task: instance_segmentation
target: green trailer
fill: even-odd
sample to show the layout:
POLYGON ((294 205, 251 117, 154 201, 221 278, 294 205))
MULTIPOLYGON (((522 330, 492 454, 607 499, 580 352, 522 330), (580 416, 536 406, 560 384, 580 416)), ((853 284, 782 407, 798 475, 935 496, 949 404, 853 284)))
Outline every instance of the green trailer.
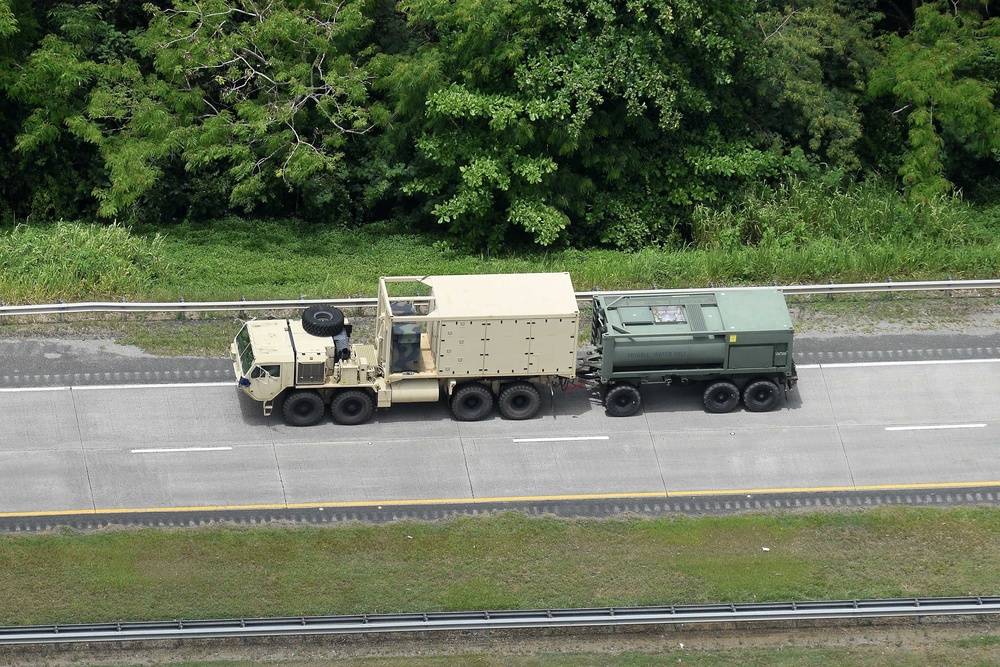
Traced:
POLYGON ((595 295, 593 303, 592 343, 598 354, 588 372, 592 378, 600 381, 608 415, 627 416, 636 412, 641 405, 640 386, 647 384, 686 385, 698 382, 704 386, 703 397, 706 409, 715 413, 731 412, 741 401, 748 411, 763 412, 776 408, 783 393, 795 386, 797 379, 793 357, 793 326, 782 292, 769 288, 744 288, 682 294, 662 292, 595 295))

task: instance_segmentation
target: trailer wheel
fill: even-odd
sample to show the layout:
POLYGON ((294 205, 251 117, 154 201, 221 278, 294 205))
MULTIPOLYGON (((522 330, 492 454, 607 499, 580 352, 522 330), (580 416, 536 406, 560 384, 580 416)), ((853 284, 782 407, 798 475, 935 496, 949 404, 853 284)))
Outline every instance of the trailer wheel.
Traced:
POLYGON ((618 384, 608 390, 605 399, 605 405, 607 414, 614 417, 625 417, 633 415, 639 408, 641 404, 641 397, 639 391, 635 386, 628 384, 618 384))
POLYGON ((357 389, 346 389, 336 392, 330 404, 330 411, 333 419, 336 423, 344 425, 356 425, 366 422, 373 414, 374 406, 371 394, 365 390, 357 389))
POLYGON ((501 414, 507 419, 516 420, 525 420, 535 416, 541 406, 541 397, 536 387, 528 382, 517 382, 506 385, 500 392, 498 403, 501 414))
POLYGON ((740 393, 735 384, 727 381, 720 381, 712 384, 704 391, 703 398, 706 409, 710 412, 715 413, 727 413, 732 411, 738 404, 740 397, 740 393))
POLYGON ((493 395, 489 388, 476 382, 472 382, 460 386, 456 389, 452 397, 451 404, 452 411, 456 419, 460 421, 477 421, 483 419, 491 412, 494 402, 493 395))
POLYGON ((323 304, 308 307, 304 310, 301 318, 303 329, 310 335, 321 337, 330 337, 339 334, 344 326, 344 316, 341 310, 331 305, 323 304))
POLYGON ((309 390, 291 392, 283 401, 282 412, 285 422, 291 426, 310 426, 315 424, 322 418, 324 411, 323 399, 317 392, 309 390))
POLYGON ((775 408, 779 399, 779 390, 776 384, 770 380, 766 379, 761 379, 752 382, 745 387, 743 393, 743 401, 747 410, 754 412, 766 412, 775 408))

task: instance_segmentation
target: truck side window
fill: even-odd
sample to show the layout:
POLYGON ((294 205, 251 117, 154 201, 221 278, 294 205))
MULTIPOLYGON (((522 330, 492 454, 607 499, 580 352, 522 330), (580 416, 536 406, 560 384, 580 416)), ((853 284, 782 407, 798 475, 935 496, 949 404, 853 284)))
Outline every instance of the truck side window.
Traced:
POLYGON ((262 376, 279 377, 280 375, 280 365, 269 365, 265 366, 255 366, 252 370, 250 376, 252 378, 258 378, 262 376))

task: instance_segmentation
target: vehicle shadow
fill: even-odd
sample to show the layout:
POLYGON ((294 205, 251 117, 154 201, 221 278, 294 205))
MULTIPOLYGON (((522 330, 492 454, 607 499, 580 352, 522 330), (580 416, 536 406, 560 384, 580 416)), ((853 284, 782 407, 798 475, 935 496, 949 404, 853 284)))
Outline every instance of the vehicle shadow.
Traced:
MULTIPOLYGON (((639 412, 666 413, 707 412, 703 399, 703 392, 708 385, 702 381, 685 386, 646 385, 641 388, 642 406, 639 412)), ((778 403, 774 410, 796 410, 802 407, 801 394, 793 389, 788 391, 782 390, 778 403)), ((741 402, 732 412, 749 412, 741 402)))

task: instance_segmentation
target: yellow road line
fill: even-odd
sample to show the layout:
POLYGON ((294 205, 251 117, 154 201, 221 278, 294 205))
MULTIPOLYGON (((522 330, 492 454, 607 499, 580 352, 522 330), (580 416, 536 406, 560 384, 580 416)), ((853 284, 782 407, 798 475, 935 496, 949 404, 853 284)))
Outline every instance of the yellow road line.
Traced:
POLYGON ((264 510, 313 509, 364 507, 421 506, 456 504, 485 504, 525 502, 545 502, 569 500, 588 500, 675 499, 710 496, 761 495, 765 494, 876 491, 911 491, 953 488, 1000 487, 1000 481, 978 481, 974 482, 955 482, 843 486, 766 488, 715 490, 694 490, 665 492, 649 492, 606 494, 570 494, 562 495, 432 499, 385 500, 373 501, 337 501, 325 503, 302 503, 157 507, 11 512, 0 512, 0 518, 148 513, 264 510))

